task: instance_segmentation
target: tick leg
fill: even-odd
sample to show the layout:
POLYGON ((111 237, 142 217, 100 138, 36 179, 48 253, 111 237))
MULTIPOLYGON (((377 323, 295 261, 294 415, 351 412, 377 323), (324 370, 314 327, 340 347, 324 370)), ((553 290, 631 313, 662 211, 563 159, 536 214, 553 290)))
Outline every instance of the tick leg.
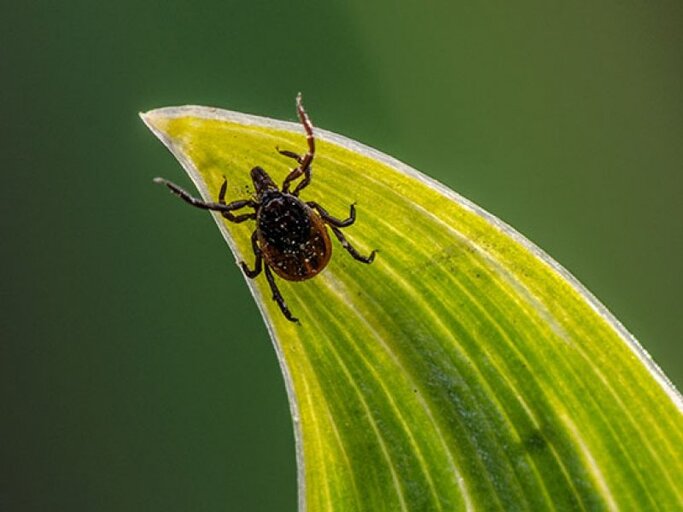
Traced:
POLYGON ((351 255, 355 259, 364 263, 368 264, 373 262, 375 255, 377 251, 375 250, 372 251, 369 256, 364 256, 357 252, 357 251, 348 241, 345 237, 341 230, 333 225, 329 226, 333 232, 342 245, 351 255))
POLYGON ((153 180, 155 183, 162 184, 168 187, 170 191, 178 196, 190 205, 203 209, 224 212, 228 212, 245 207, 249 207, 256 208, 257 203, 251 200, 240 200, 234 201, 226 205, 224 201, 225 190, 228 182, 224 181, 219 194, 219 202, 206 202, 200 199, 194 197, 177 185, 167 180, 158 177, 153 180))
POLYGON ((249 213, 245 214, 235 215, 227 211, 221 211, 221 215, 228 220, 234 223, 239 223, 243 222, 247 220, 256 220, 256 213, 249 213))
MULTIPOLYGON (((300 191, 304 188, 310 183, 312 176, 312 170, 309 165, 308 169, 304 173, 305 177, 295 188, 291 194, 298 197, 300 191)), ((279 153, 283 155, 296 160, 300 165, 303 161, 303 157, 298 154, 288 150, 281 150, 278 148, 276 148, 279 153)))
MULTIPOLYGON (((305 130, 308 147, 308 152, 301 157, 298 157, 299 166, 292 170, 283 183, 282 190, 285 194, 289 192, 290 182, 305 174, 304 180, 294 189, 293 195, 298 195, 299 191, 309 184, 311 179, 311 171, 310 166, 315 154, 315 139, 313 133, 313 126, 302 104, 301 94, 297 94, 297 112, 299 119, 305 130)), ((288 153, 295 154, 291 152, 282 153, 289 157, 288 153)))
POLYGON ((305 175, 303 179, 299 182, 292 192, 292 196, 293 195, 298 197, 300 191, 304 188, 310 183, 312 176, 312 169, 309 167, 305 173, 305 175))
POLYGON ((264 266, 265 275, 270 286, 273 295, 272 296, 273 300, 275 300, 284 316, 291 322, 299 323, 299 320, 297 318, 293 317, 286 304, 278 288, 273 275, 267 262, 264 266))
POLYGON ((240 262, 242 269, 246 276, 252 279, 259 275, 262 270, 262 254, 257 242, 257 233, 255 230, 252 235, 251 240, 252 247, 255 257, 255 261, 254 270, 251 270, 244 261, 240 262))
POLYGON ((284 150, 278 149, 280 148, 276 146, 276 150, 281 154, 287 157, 291 158, 295 160, 299 163, 301 163, 302 159, 302 157, 298 154, 294 152, 288 150, 284 150))
POLYGON ((312 201, 305 203, 310 207, 316 210, 324 221, 333 226, 340 227, 347 227, 351 225, 355 222, 356 217, 355 212, 355 204, 350 204, 350 214, 347 219, 341 220, 331 216, 324 208, 315 202, 312 201))
POLYGON ((225 201, 225 196, 227 188, 227 180, 224 175, 223 178, 223 182, 220 189, 218 198, 220 204, 226 204, 225 201))
MULTIPOLYGON (((235 216, 231 212, 227 211, 221 212, 222 216, 230 221, 235 223, 239 223, 243 222, 247 220, 256 220, 256 213, 243 214, 235 216)), ((225 204, 225 197, 227 186, 227 180, 224 176, 224 180, 222 184, 220 189, 218 198, 219 200, 219 204, 225 204)))

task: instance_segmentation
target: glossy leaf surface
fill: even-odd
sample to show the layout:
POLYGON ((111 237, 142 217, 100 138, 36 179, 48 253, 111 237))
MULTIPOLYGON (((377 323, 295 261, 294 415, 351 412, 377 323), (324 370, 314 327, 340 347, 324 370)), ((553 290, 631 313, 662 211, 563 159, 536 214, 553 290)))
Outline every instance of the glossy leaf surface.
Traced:
MULTIPOLYGON (((334 134, 316 129, 318 143, 312 184, 301 193, 303 200, 319 202, 333 215, 344 219, 352 202, 357 203, 357 223, 343 231, 359 252, 380 251, 373 265, 365 265, 353 260, 334 239, 334 253, 328 268, 313 280, 292 283, 278 279, 283 296, 301 325, 287 322, 273 301, 264 275, 247 282, 268 325, 287 384, 297 441, 301 511, 582 510, 671 510, 683 508, 683 426, 680 397, 635 341, 605 309, 564 270, 516 232, 455 193, 386 155, 334 134)), ((227 201, 251 196, 250 169, 259 164, 280 184, 293 164, 274 147, 303 152, 306 146, 301 127, 295 124, 202 107, 182 107, 151 111, 142 118, 182 164, 206 201, 215 201, 224 175, 229 181, 227 201)), ((250 240, 254 222, 233 224, 213 214, 237 260, 254 264, 250 240)))

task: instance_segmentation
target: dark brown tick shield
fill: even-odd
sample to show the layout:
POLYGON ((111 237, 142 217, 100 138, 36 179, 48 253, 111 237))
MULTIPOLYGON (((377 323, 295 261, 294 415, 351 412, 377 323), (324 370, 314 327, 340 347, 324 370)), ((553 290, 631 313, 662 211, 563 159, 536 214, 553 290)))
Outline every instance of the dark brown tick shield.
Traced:
POLYGON ((322 218, 311 208, 296 197, 285 195, 281 195, 263 203, 257 216, 257 234, 258 244, 264 258, 278 276, 289 281, 301 281, 312 278, 326 267, 331 257, 332 249, 330 238, 322 218))

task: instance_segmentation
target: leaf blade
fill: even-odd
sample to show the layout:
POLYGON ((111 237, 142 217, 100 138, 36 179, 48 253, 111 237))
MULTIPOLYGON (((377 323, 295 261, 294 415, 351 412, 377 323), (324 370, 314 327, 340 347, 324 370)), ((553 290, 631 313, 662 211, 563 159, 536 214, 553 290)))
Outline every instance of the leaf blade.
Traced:
MULTIPOLYGON (((367 267, 350 259, 337 244, 329 269, 310 281, 296 284, 278 281, 291 310, 303 321, 300 328, 282 319, 263 279, 248 282, 270 330, 287 385, 297 438, 301 509, 313 510, 612 509, 635 503, 650 508, 683 503, 675 475, 681 473, 681 398, 622 326, 571 276, 521 235, 463 198, 385 155, 333 134, 316 129, 318 144, 313 185, 301 193, 336 215, 345 212, 350 202, 358 200, 358 222, 345 232, 361 252, 380 249, 376 262, 367 267)), ((249 169, 257 164, 284 178, 286 164, 273 148, 303 148, 303 138, 297 125, 200 107, 153 110, 143 118, 182 163, 205 199, 214 201, 224 173, 229 177, 229 197, 245 197, 249 169)), ((214 215, 236 258, 251 262, 249 238, 253 226, 227 224, 214 215)))

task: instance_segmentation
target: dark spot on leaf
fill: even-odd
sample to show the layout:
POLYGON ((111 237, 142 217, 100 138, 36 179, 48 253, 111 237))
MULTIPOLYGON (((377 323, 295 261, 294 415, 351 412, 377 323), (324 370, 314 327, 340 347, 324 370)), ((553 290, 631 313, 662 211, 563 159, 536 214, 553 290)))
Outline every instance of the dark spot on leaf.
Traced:
POLYGON ((532 430, 522 441, 523 448, 530 453, 537 453, 543 450, 547 447, 548 441, 542 431, 538 430, 532 430))

